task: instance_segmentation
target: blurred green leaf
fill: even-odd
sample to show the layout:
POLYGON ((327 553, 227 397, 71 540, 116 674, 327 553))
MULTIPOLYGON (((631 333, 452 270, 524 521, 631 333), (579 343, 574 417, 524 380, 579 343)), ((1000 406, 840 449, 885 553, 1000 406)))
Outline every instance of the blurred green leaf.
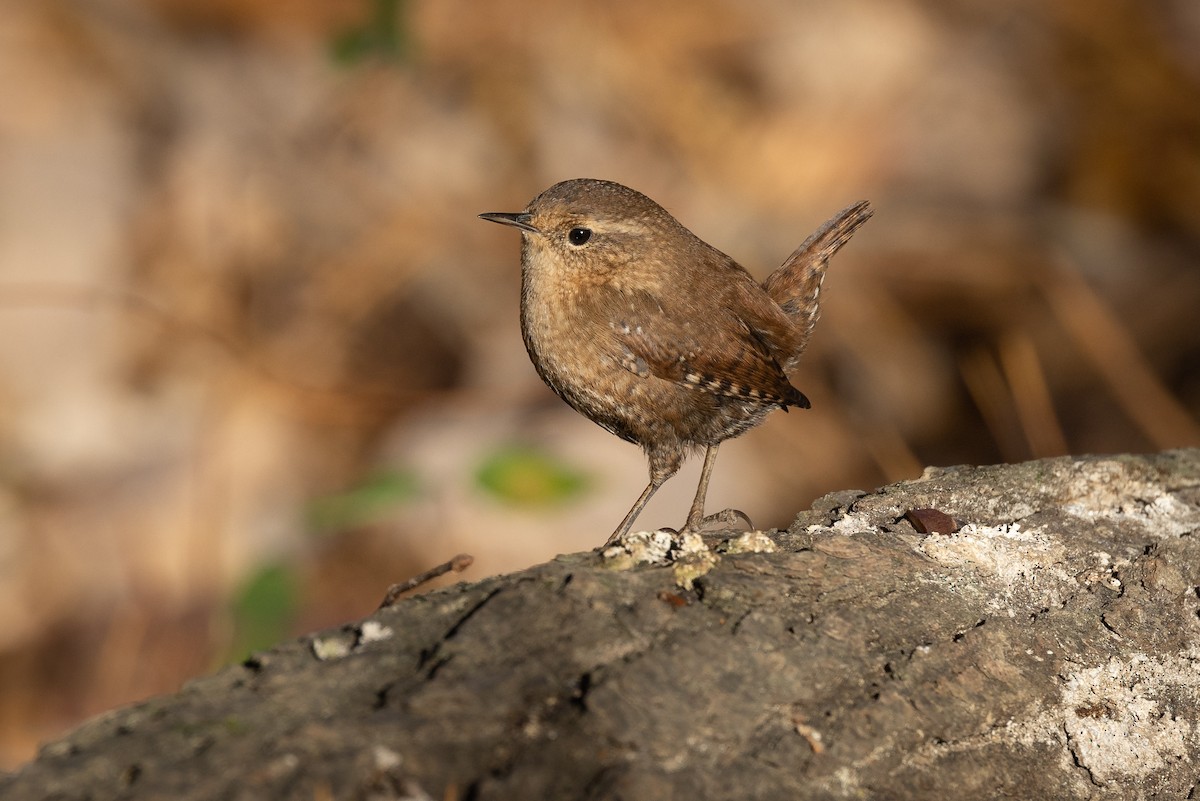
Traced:
POLYGON ((333 57, 339 64, 353 65, 371 57, 400 62, 408 55, 410 44, 403 22, 405 0, 369 0, 371 8, 370 18, 361 25, 347 30, 336 37, 332 44, 333 57))
POLYGON ((477 485, 496 498, 515 505, 538 506, 561 502, 576 495, 587 486, 586 475, 543 452, 527 446, 506 446, 488 455, 476 472, 477 485))
POLYGON ((234 627, 234 635, 230 658, 238 661, 251 653, 271 646, 288 636, 297 612, 299 601, 299 581, 294 569, 286 564, 276 563, 264 567, 245 582, 233 598, 231 608, 234 627))
POLYGON ((414 473, 400 470, 387 470, 369 475, 358 485, 343 492, 316 499, 310 503, 307 514, 311 526, 322 531, 344 529, 366 524, 378 519, 397 506, 416 497, 419 489, 419 483, 414 473))

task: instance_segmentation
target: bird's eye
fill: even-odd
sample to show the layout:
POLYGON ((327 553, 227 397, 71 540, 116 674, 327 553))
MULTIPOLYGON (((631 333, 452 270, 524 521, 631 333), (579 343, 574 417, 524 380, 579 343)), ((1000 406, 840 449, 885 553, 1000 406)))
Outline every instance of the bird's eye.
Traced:
POLYGON ((592 235, 591 229, 580 227, 575 227, 570 230, 568 236, 569 242, 575 246, 581 246, 588 242, 592 235))

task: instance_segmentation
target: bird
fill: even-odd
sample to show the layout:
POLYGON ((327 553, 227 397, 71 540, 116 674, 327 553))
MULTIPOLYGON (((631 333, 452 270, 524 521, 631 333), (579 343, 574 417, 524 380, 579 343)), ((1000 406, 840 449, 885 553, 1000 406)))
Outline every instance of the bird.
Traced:
POLYGON ((719 444, 760 424, 774 409, 810 408, 810 401, 788 378, 809 342, 819 314, 822 282, 830 259, 874 212, 866 200, 849 205, 814 232, 762 284, 730 257, 693 234, 660 205, 638 191, 612 181, 579 177, 557 183, 536 196, 522 211, 480 213, 482 219, 517 229, 521 235, 521 330, 526 349, 538 375, 567 404, 614 435, 641 446, 648 459, 649 483, 600 550, 621 543, 649 500, 693 452, 705 451, 698 488, 681 532, 699 532, 714 522, 729 524, 744 514, 731 509, 706 517, 703 510, 719 444))

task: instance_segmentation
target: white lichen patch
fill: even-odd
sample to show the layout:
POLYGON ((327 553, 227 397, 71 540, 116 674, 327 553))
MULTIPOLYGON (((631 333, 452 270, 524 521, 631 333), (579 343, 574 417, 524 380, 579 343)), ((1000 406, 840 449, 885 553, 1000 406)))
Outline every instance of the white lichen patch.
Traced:
POLYGON ((394 632, 391 628, 373 620, 367 620, 362 623, 359 629, 359 636, 355 646, 356 650, 374 642, 386 640, 392 637, 394 632))
POLYGON ((1063 721, 1074 760, 1089 771, 1093 780, 1102 784, 1124 777, 1146 777, 1175 767, 1181 761, 1187 761, 1200 743, 1200 723, 1193 712, 1200 700, 1200 653, 1194 650, 1177 655, 1153 656, 1137 652, 1125 658, 1114 657, 1105 664, 1068 673, 1062 693, 1063 721))
POLYGON ((1066 550, 1062 544, 1039 528, 1024 530, 1019 523, 988 526, 969 523, 955 533, 931 535, 922 539, 916 549, 941 564, 951 567, 971 567, 979 572, 1009 581, 1028 579, 1035 571, 1056 570, 1065 581, 1071 578, 1056 564, 1066 560, 1066 550))
POLYGON ((736 537, 726 540, 718 547, 719 551, 730 554, 753 553, 774 553, 777 549, 774 540, 764 532, 760 530, 747 531, 736 537))
POLYGON ((320 661, 326 661, 345 658, 352 652, 354 642, 352 635, 343 632, 332 636, 314 638, 311 642, 311 649, 316 659, 320 661))
POLYGON ((867 516, 852 513, 844 516, 837 521, 831 526, 831 530, 837 533, 847 535, 851 535, 870 531, 874 529, 873 524, 867 516))
POLYGON ((1064 506, 1064 511, 1075 517, 1093 522, 1097 520, 1108 520, 1125 523, 1130 522, 1140 525, 1148 535, 1164 538, 1175 537, 1200 529, 1200 510, 1182 502, 1175 496, 1163 493, 1115 499, 1112 506, 1098 508, 1090 503, 1071 503, 1064 506))
POLYGON ((638 565, 669 565, 673 568, 676 585, 686 589, 691 589, 695 580, 710 572, 719 560, 718 555, 711 550, 699 534, 688 532, 681 535, 668 529, 651 532, 630 532, 617 543, 602 552, 606 567, 619 570, 629 569, 638 565))
POLYGON ((707 547, 700 535, 689 533, 682 537, 673 567, 675 584, 685 590, 691 590, 695 580, 705 575, 713 569, 719 561, 719 556, 707 547))
POLYGON ((986 526, 970 523, 953 534, 933 535, 923 538, 916 547, 917 551, 945 567, 970 569, 975 573, 994 578, 1007 589, 994 601, 995 608, 1005 608, 1015 592, 1036 593, 1046 605, 1060 605, 1064 589, 1075 582, 1062 566, 1067 558, 1067 550, 1059 540, 1041 528, 1025 530, 1017 523, 986 526))
POLYGON ((605 549, 602 553, 604 560, 620 563, 614 566, 623 567, 644 564, 666 564, 670 562, 670 554, 679 545, 673 531, 663 529, 655 531, 631 531, 624 535, 619 542, 605 549))
POLYGON ((677 554, 678 558, 683 558, 700 555, 709 554, 710 550, 707 545, 699 534, 689 532, 684 534, 678 539, 677 554))
POLYGON ((315 637, 311 640, 310 646, 314 656, 320 661, 327 661, 344 658, 358 652, 371 643, 386 640, 392 637, 394 633, 391 628, 373 620, 367 620, 358 627, 348 627, 331 635, 315 637))
POLYGON ((805 530, 810 533, 817 533, 828 532, 848 536, 875 530, 875 527, 868 516, 851 512, 842 516, 829 526, 817 525, 811 525, 805 530))
POLYGON ((1147 529, 1161 537, 1177 537, 1200 529, 1200 509, 1185 503, 1176 496, 1164 493, 1154 497, 1135 512, 1145 519, 1147 529))
POLYGON ((1191 757, 1200 745, 1200 723, 1194 712, 1200 701, 1200 651, 1195 650, 1157 657, 1141 653, 1065 673, 1058 703, 1032 705, 1027 712, 977 735, 946 743, 927 742, 904 757, 905 765, 934 766, 941 759, 960 753, 983 753, 996 746, 1039 746, 1048 744, 1062 750, 1056 766, 1066 775, 1077 775, 1081 768, 1085 771, 1084 789, 1100 786, 1137 786, 1156 775, 1181 770, 1181 763, 1191 767, 1191 757))
POLYGON ((1200 529, 1200 508, 1185 503, 1175 496, 1164 491, 1161 485, 1140 480, 1129 476, 1126 465, 1113 461, 1088 465, 1087 475, 1074 485, 1076 492, 1062 504, 1064 511, 1077 518, 1093 522, 1099 520, 1139 524, 1150 536, 1175 537, 1200 529))

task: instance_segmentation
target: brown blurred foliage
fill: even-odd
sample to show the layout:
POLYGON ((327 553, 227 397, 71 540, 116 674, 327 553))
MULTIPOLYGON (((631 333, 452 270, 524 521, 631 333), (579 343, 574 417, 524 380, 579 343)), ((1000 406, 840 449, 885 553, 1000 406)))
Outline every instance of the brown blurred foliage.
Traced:
MULTIPOLYGON (((581 175, 621 180, 660 201, 697 233, 763 276, 824 219, 851 201, 870 198, 878 214, 834 262, 814 346, 794 382, 815 402, 813 411, 779 416, 724 450, 709 502, 737 504, 762 525, 781 525, 823 491, 916 477, 924 464, 983 463, 1070 452, 1139 451, 1200 444, 1200 8, 1191 0, 981 3, 920 0, 560 3, 367 0, 11 0, 0 7, 0 764, 13 764, 80 717, 175 686, 231 656, 230 594, 265 564, 288 564, 300 589, 292 631, 367 613, 390 583, 464 550, 476 555, 472 578, 599 544, 646 480, 642 455, 567 410, 538 381, 519 343, 516 237, 473 219, 478 211, 515 210, 552 182, 581 175), (528 442, 591 478, 574 499, 532 510, 503 503, 480 488, 476 471, 490 451, 528 442), (411 474, 416 489, 370 519, 315 526, 312 503, 360 485, 383 469, 411 474)), ((679 523, 695 479, 680 476, 645 513, 644 525, 679 523)))

